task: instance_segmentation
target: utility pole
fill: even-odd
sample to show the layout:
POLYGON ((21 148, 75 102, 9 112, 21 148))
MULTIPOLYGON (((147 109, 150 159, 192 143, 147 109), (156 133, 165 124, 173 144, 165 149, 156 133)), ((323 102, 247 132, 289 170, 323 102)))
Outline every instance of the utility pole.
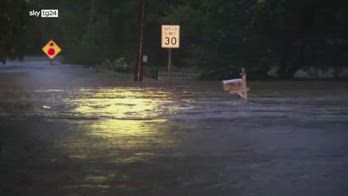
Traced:
POLYGON ((139 15, 140 19, 139 24, 139 32, 138 45, 137 58, 135 68, 134 77, 134 81, 142 81, 143 69, 143 62, 142 57, 143 59, 144 40, 144 27, 145 9, 145 0, 140 0, 140 4, 139 15))

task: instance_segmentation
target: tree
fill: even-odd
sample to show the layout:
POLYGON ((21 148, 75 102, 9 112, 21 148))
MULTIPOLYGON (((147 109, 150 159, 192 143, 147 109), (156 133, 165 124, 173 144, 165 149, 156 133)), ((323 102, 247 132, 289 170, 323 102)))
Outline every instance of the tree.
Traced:
POLYGON ((11 58, 20 57, 21 60, 23 56, 23 51, 20 43, 20 39, 17 38, 22 36, 21 35, 23 31, 26 27, 25 26, 25 22, 24 18, 26 7, 26 2, 23 0, 15 0, 11 1, 9 0, 5 0, 0 2, 0 55, 0 59, 4 64, 6 57, 11 58))
POLYGON ((313 66, 321 68, 328 68, 327 65, 338 64, 340 63, 332 60, 338 58, 331 58, 339 54, 341 63, 348 61, 343 57, 347 47, 345 46, 347 38, 346 35, 347 29, 341 27, 344 27, 342 19, 347 17, 347 13, 343 11, 342 1, 312 0, 298 1, 300 0, 264 0, 258 2, 252 9, 253 18, 250 29, 258 39, 265 39, 265 47, 269 48, 278 59, 278 74, 280 78, 287 79, 292 78, 298 69, 313 66), (340 44, 340 50, 335 50, 332 48, 338 48, 340 44))

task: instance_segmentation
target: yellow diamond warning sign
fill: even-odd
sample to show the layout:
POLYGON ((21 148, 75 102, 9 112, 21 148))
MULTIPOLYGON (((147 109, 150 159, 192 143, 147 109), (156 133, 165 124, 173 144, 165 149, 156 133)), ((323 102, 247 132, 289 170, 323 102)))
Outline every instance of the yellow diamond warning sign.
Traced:
POLYGON ((55 58, 55 56, 59 54, 61 52, 61 48, 52 40, 50 40, 42 49, 43 52, 51 59, 55 58))

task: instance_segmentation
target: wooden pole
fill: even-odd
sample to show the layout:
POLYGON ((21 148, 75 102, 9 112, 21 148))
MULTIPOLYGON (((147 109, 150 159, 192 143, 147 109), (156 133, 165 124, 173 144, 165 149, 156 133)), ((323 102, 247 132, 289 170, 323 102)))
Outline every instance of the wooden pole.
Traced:
POLYGON ((242 97, 247 100, 248 96, 248 90, 246 82, 246 75, 245 70, 246 69, 242 68, 241 76, 242 80, 242 90, 241 88, 243 96, 242 97))
POLYGON ((136 63, 135 68, 134 77, 134 81, 142 81, 142 76, 143 64, 142 57, 143 59, 143 54, 144 36, 144 27, 145 9, 145 0, 140 0, 140 12, 139 33, 138 51, 136 63))

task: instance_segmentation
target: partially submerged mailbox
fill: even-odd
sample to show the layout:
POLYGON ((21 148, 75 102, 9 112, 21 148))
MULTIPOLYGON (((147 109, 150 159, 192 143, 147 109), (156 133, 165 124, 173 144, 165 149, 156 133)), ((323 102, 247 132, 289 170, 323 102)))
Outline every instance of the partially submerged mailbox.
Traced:
POLYGON ((246 80, 246 74, 244 68, 242 68, 241 77, 236 79, 226 80, 222 81, 223 83, 224 89, 225 91, 229 91, 230 94, 237 94, 241 97, 245 99, 247 99, 248 95, 249 88, 247 87, 246 80))

